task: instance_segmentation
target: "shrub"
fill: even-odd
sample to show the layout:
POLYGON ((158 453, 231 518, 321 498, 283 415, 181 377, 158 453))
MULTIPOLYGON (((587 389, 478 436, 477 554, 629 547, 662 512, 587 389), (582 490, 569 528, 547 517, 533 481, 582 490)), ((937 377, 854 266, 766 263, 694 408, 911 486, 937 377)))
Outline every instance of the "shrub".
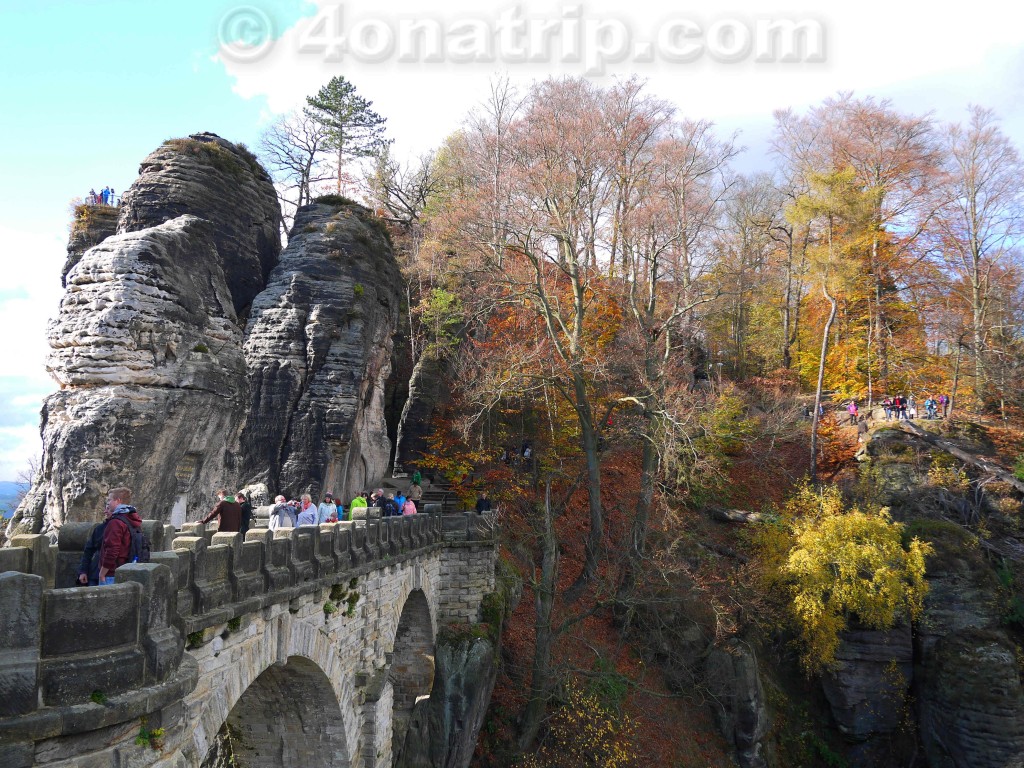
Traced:
POLYGON ((312 202, 333 206, 352 206, 359 205, 355 201, 345 196, 337 194, 327 194, 316 197, 312 202))
POLYGON ((636 740, 636 727, 631 718, 624 714, 617 714, 604 706, 597 696, 587 692, 570 680, 565 685, 561 705, 550 714, 547 734, 536 753, 527 757, 522 763, 529 768, 629 768, 646 764, 641 758, 636 740))
POLYGON ((363 296, 365 291, 364 286, 360 283, 355 283, 353 287, 354 296, 359 297, 363 296))
POLYGON ((915 619, 920 615, 927 586, 925 579, 925 557, 933 552, 932 546, 913 537, 905 548, 903 544, 903 526, 892 521, 886 508, 871 514, 855 508, 845 511, 838 488, 829 487, 817 492, 805 483, 785 507, 794 542, 780 568, 790 588, 791 608, 803 646, 802 663, 809 673, 817 672, 834 664, 841 633, 847 629, 851 617, 863 625, 878 630, 890 629, 903 619, 915 619))
POLYGON ((194 346, 192 351, 205 354, 210 351, 208 346, 204 343, 200 342, 194 346))

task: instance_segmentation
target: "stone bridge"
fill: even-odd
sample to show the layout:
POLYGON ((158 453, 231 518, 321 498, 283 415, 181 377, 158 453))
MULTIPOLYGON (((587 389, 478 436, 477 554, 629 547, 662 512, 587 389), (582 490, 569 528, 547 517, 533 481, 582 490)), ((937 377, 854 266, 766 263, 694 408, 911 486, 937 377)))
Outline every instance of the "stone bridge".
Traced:
POLYGON ((430 694, 434 676, 434 647, 439 627, 479 622, 482 598, 494 588, 495 549, 490 515, 420 515, 281 530, 251 529, 245 538, 187 523, 181 531, 154 521, 144 522, 154 547, 151 563, 121 566, 112 587, 70 587, 90 524, 67 524, 54 548, 43 536, 18 536, 0 557, 0 767, 100 768, 135 766, 391 766, 397 759, 416 700, 430 694))

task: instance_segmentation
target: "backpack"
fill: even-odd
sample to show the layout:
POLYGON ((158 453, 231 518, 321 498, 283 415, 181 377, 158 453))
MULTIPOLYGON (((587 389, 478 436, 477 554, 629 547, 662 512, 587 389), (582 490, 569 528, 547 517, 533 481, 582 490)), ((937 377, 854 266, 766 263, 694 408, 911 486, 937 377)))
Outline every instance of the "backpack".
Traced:
POLYGON ((150 562, 151 548, 151 544, 148 538, 142 530, 141 527, 137 528, 122 518, 120 522, 127 527, 130 537, 130 543, 127 563, 146 563, 150 562))

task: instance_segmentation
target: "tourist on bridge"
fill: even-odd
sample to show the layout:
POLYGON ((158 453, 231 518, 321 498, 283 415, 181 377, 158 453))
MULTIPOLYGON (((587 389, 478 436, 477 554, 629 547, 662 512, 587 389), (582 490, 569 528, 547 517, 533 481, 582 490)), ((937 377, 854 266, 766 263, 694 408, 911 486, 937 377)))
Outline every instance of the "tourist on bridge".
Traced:
POLYGON ((300 503, 297 524, 301 526, 317 525, 318 513, 318 508, 312 502, 311 494, 303 494, 300 498, 300 503))
POLYGON ((236 501, 234 496, 229 496, 227 490, 222 488, 216 492, 217 503, 211 511, 201 522, 207 524, 217 517, 219 521, 218 532, 240 532, 242 521, 242 508, 236 501))
POLYGON ((344 521, 344 507, 340 497, 334 499, 336 506, 336 521, 344 521))
POLYGON ((318 507, 317 521, 317 525, 329 522, 336 522, 338 519, 338 513, 332 493, 325 493, 323 500, 318 507))
POLYGON ((241 522, 240 533, 242 534, 243 540, 249 528, 250 530, 253 511, 252 506, 247 497, 243 491, 240 491, 235 494, 235 499, 239 504, 241 511, 241 522))
POLYGON ((412 515, 417 514, 417 508, 415 504, 412 499, 406 499, 402 507, 402 515, 412 515))
POLYGON ((115 508, 132 500, 127 488, 115 488, 109 493, 104 506, 104 519, 94 527, 84 548, 78 571, 78 583, 82 585, 97 586, 99 582, 100 552, 102 545, 105 528, 115 508))
POLYGON ((387 517, 401 516, 402 512, 401 508, 396 501, 393 493, 389 492, 383 497, 382 512, 382 516, 387 517))
POLYGON ((98 575, 98 584, 112 584, 114 571, 119 567, 131 561, 133 529, 141 530, 142 521, 135 508, 130 506, 131 492, 129 488, 120 488, 115 490, 121 502, 114 509, 105 526, 101 548, 98 575))
POLYGON ((276 530, 280 528, 291 528, 295 527, 295 518, 293 517, 292 508, 286 502, 286 498, 282 495, 275 496, 275 503, 271 511, 268 526, 270 530, 276 530))
POLYGON ((491 511, 491 504, 486 491, 482 491, 477 499, 475 507, 477 513, 480 514, 491 511))
POLYGON ((408 499, 412 500, 418 512, 423 493, 422 487, 416 479, 414 479, 408 494, 408 499))
POLYGON ((357 508, 367 508, 367 493, 360 491, 352 500, 350 504, 350 515, 354 513, 357 508))

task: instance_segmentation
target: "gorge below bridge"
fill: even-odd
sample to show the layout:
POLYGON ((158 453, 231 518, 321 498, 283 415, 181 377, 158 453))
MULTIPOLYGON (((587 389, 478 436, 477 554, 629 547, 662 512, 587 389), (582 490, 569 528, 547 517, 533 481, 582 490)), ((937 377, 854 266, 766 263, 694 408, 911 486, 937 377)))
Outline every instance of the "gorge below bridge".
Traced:
POLYGON ((199 524, 187 524, 179 531, 158 521, 143 522, 153 546, 151 563, 122 565, 111 587, 71 587, 91 524, 69 523, 62 528, 56 547, 43 535, 18 536, 0 554, 0 764, 6 768, 34 766, 88 768, 138 766, 377 766, 468 763, 493 681, 469 684, 453 698, 477 701, 470 713, 444 704, 445 717, 426 715, 445 682, 434 668, 438 632, 479 622, 485 597, 495 586, 495 548, 491 515, 424 515, 269 531, 261 527, 242 534, 214 532, 199 524), (447 717, 447 748, 458 753, 439 758, 422 731, 447 717))

